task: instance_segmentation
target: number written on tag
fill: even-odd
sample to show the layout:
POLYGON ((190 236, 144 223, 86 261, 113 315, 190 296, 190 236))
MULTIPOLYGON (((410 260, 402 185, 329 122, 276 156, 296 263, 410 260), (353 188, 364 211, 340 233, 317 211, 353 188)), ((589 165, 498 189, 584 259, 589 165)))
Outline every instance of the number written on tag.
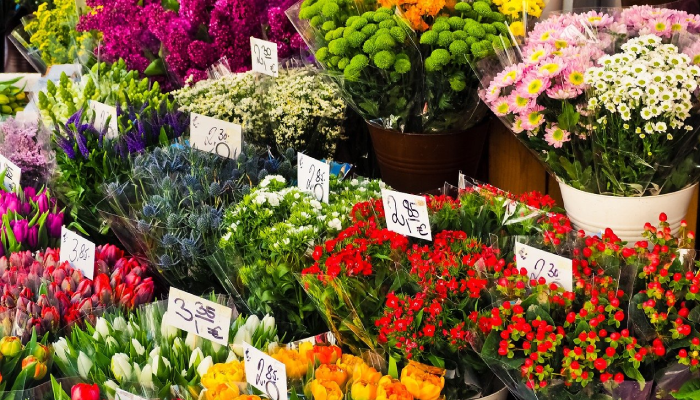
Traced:
POLYGON ((171 287, 169 294, 168 305, 168 324, 180 329, 197 335, 219 344, 227 345, 231 318, 233 313, 232 309, 214 302, 206 300, 178 289, 171 287))
POLYGON ((114 139, 118 137, 117 111, 116 108, 90 99, 89 104, 90 109, 94 111, 95 115, 95 129, 101 132, 106 128, 107 130, 105 137, 108 139, 114 139))
POLYGON ((544 278, 547 283, 555 283, 566 290, 573 291, 573 264, 572 260, 527 245, 516 241, 515 245, 516 263, 518 268, 525 268, 530 279, 537 280, 544 278))
POLYGON ((0 155, 0 171, 5 171, 3 183, 4 187, 8 189, 13 192, 20 187, 21 177, 21 169, 4 156, 0 155))
POLYGON ((298 153, 297 177, 298 183, 298 188, 306 192, 310 192, 317 201, 329 203, 329 184, 330 166, 326 163, 300 153, 298 153))
POLYGON ((426 201, 424 197, 383 189, 382 190, 382 196, 386 220, 388 229, 400 234, 428 240, 432 240, 432 237, 428 213, 426 201))
POLYGON ((121 389, 116 389, 115 396, 115 400, 149 400, 145 398, 125 391, 121 389))
POLYGON ((236 158, 240 152, 242 139, 242 129, 240 125, 195 113, 191 113, 190 122, 190 145, 199 150, 220 155, 220 156, 230 158, 236 158))
POLYGON ((269 399, 274 400, 287 400, 287 382, 286 369, 285 365, 247 343, 244 343, 244 352, 245 370, 247 383, 266 394, 269 399))
POLYGON ((250 39, 251 44, 252 66, 253 71, 269 75, 277 78, 279 69, 278 62, 278 53, 277 44, 252 37, 250 39))
POLYGON ((67 261, 75 268, 80 270, 85 277, 92 280, 94 278, 95 262, 95 244, 63 226, 62 226, 60 253, 60 262, 67 261))

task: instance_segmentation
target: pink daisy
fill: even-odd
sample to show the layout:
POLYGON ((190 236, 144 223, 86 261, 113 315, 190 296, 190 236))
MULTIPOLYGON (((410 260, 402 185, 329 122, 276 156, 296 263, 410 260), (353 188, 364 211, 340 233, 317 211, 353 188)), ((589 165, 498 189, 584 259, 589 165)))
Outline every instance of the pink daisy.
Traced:
POLYGON ((552 124, 552 126, 545 129, 545 133, 544 138, 547 143, 551 146, 555 148, 561 148, 565 142, 570 141, 570 134, 569 132, 558 127, 557 124, 552 124))

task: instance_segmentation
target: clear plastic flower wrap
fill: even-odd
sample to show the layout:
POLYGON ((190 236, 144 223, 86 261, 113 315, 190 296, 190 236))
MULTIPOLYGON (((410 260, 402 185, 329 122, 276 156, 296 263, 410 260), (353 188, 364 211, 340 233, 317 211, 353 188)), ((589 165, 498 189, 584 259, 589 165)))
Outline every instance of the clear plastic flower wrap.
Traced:
POLYGON ((32 187, 36 189, 48 186, 50 176, 54 173, 55 165, 55 155, 51 148, 51 133, 40 121, 20 121, 12 117, 0 123, 0 154, 2 154, 22 170, 21 187, 32 187))

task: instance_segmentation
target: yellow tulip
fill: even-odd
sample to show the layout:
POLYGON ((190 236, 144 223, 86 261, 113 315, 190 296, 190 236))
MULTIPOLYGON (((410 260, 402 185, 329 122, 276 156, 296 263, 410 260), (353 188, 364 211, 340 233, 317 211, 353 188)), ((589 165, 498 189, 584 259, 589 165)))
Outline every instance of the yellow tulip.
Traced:
POLYGON ((347 373, 351 377, 353 376, 355 368, 360 365, 364 363, 363 359, 359 357, 355 356, 351 354, 343 354, 336 364, 347 373))
POLYGON ((235 400, 261 400, 261 398, 259 396, 255 395, 241 395, 235 400))
POLYGON ((287 376, 292 379, 301 379, 306 375, 309 365, 310 360, 307 358, 303 358, 300 353, 295 350, 282 348, 276 353, 272 357, 285 364, 287 376))
POLYGON ((335 382, 340 386, 338 387, 344 388, 347 382, 348 378, 348 373, 336 365, 330 364, 322 364, 315 372, 315 378, 322 380, 330 380, 335 382))
POLYGON ((310 384, 310 389, 313 396, 314 400, 343 400, 343 393, 337 383, 333 381, 314 379, 310 384))
POLYGON ((351 395, 353 400, 376 400, 377 394, 377 386, 376 384, 363 381, 357 381, 352 384, 351 389, 351 395))
POLYGON ((376 384, 382 377, 380 372, 364 363, 363 363, 356 366, 353 373, 353 381, 362 381, 376 384))
POLYGON ((234 384, 220 384, 213 388, 208 388, 205 394, 207 400, 234 400, 239 397, 240 393, 238 386, 234 384))
MULTIPOLYGON (((435 374, 435 368, 432 372, 428 369, 431 368, 415 362, 410 362, 407 366, 403 368, 401 375, 401 381, 415 398, 419 400, 436 400, 440 397, 445 381, 443 376, 435 374)), ((443 372, 444 370, 439 370, 443 372)))
POLYGON ((212 366, 202 378, 201 382, 204 387, 208 389, 215 388, 222 384, 228 384, 235 385, 235 383, 246 381, 244 363, 237 360, 235 360, 229 363, 219 363, 212 366))
POLYGON ((379 380, 376 400, 413 400, 414 398, 404 385, 400 381, 393 379, 389 376, 384 376, 379 380))
POLYGON ((299 348, 298 351, 302 358, 306 360, 310 358, 309 354, 313 351, 313 344, 310 342, 303 342, 299 344, 299 348))

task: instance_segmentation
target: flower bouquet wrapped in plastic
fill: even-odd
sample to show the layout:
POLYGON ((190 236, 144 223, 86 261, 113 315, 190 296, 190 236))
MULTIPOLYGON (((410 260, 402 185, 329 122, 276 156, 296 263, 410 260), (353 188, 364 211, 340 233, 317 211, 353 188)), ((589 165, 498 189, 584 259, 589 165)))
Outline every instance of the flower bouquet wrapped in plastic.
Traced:
POLYGON ((55 155, 51 148, 51 135, 49 129, 45 128, 39 121, 20 121, 13 118, 9 118, 0 124, 0 154, 2 154, 22 170, 20 183, 22 187, 33 187, 37 189, 46 186, 55 168, 55 155))

